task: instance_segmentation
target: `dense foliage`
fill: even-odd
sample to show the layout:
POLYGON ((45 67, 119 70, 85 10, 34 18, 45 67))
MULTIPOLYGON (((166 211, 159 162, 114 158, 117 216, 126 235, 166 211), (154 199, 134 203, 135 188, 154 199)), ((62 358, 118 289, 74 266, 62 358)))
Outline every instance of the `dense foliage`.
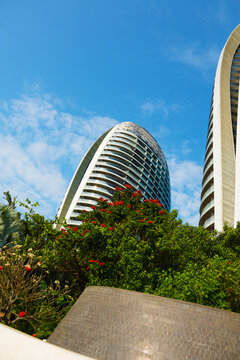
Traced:
POLYGON ((72 297, 68 293, 68 284, 61 288, 58 280, 52 284, 46 281, 44 274, 45 272, 41 257, 36 257, 30 247, 26 253, 22 251, 22 245, 13 245, 9 247, 3 247, 0 251, 0 259, 1 263, 0 268, 0 322, 32 335, 36 334, 41 338, 48 337, 67 310, 73 301, 72 297))
POLYGON ((10 194, 8 193, 10 192, 6 192, 4 193, 7 204, 0 203, 0 248, 13 241, 18 242, 20 242, 22 238, 23 226, 22 222, 20 219, 20 213, 16 212, 15 210, 15 206, 16 198, 12 199, 10 194))
MULTIPOLYGON (((54 226, 54 221, 47 220, 42 216, 36 213, 30 202, 26 204, 27 210, 23 220, 25 242, 19 250, 21 254, 28 254, 30 248, 36 259, 41 258, 41 265, 38 269, 33 271, 32 276, 43 276, 40 270, 44 272, 44 279, 40 278, 39 283, 44 280, 44 289, 53 289, 51 283, 57 282, 58 288, 55 294, 63 300, 61 304, 63 311, 71 301, 79 296, 86 286, 95 285, 117 287, 174 298, 234 311, 240 312, 240 261, 239 257, 240 247, 240 224, 235 230, 227 226, 222 233, 210 233, 206 229, 183 224, 181 220, 177 218, 177 211, 166 212, 158 200, 143 200, 140 191, 135 191, 127 184, 124 189, 116 188, 112 203, 105 199, 100 198, 97 205, 92 207, 92 212, 82 211, 79 217, 82 225, 73 227, 63 224, 60 232, 54 226), (69 300, 64 293, 64 286, 69 283, 69 300)), ((42 328, 31 325, 39 337, 47 336, 53 326, 46 317, 44 334, 42 328)), ((37 318, 44 306, 51 308, 57 309, 58 302, 53 300, 53 305, 48 305, 43 299, 40 310, 30 306, 29 313, 37 318)), ((24 274, 27 283, 31 280, 29 274, 24 274)), ((2 271, 6 271, 6 264, 0 263, 2 271)), ((54 318, 55 325, 60 318, 54 318)), ((15 313, 21 309, 18 307, 15 313)))

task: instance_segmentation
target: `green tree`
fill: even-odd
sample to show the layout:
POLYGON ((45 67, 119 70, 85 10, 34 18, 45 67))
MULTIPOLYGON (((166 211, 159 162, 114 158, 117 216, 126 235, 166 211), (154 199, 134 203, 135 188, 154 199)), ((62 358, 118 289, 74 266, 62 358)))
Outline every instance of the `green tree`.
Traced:
POLYGON ((23 228, 22 222, 21 222, 20 218, 19 213, 17 213, 12 205, 8 205, 2 204, 0 202, 0 248, 9 243, 12 242, 18 243, 21 239, 23 228))
POLYGON ((92 207, 92 212, 82 211, 79 217, 81 225, 73 227, 64 224, 60 232, 53 228, 53 222, 46 220, 38 214, 30 213, 25 219, 28 231, 25 246, 33 248, 37 255, 42 256, 49 271, 49 280, 69 281, 72 285, 72 297, 77 298, 87 285, 95 285, 112 286, 175 298, 239 312, 240 311, 239 281, 238 277, 240 265, 239 254, 240 225, 236 229, 226 228, 222 234, 210 233, 206 229, 185 224, 177 217, 177 211, 166 212, 157 199, 142 200, 141 191, 135 191, 131 186, 126 185, 125 189, 116 188, 112 202, 99 197, 98 205, 92 207))

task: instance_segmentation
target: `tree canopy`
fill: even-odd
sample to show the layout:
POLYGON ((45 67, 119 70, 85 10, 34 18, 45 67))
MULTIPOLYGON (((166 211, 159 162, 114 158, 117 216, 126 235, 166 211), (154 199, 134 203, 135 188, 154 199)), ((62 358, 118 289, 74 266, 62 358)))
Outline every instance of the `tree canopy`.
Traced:
POLYGON ((42 259, 41 269, 45 271, 44 277, 46 286, 50 286, 51 282, 58 281, 63 290, 64 284, 69 284, 69 295, 75 299, 79 296, 86 286, 94 285, 116 287, 143 292, 198 303, 236 312, 240 312, 240 261, 239 257, 240 247, 240 225, 235 229, 226 226, 222 233, 212 233, 201 227, 196 227, 185 224, 178 217, 177 211, 167 212, 157 199, 144 200, 140 191, 135 191, 130 185, 126 185, 124 189, 116 188, 112 202, 100 197, 97 205, 92 207, 92 211, 88 212, 83 210, 79 216, 80 226, 68 226, 65 222, 59 232, 54 225, 57 220, 47 220, 36 212, 29 201, 23 221, 25 242, 20 250, 25 254, 31 247, 31 252, 42 259))

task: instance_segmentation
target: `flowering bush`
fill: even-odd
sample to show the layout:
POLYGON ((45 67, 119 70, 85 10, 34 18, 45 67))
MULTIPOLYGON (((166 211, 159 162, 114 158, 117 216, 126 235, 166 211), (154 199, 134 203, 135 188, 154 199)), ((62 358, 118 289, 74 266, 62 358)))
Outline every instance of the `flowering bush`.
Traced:
POLYGON ((62 290, 58 284, 54 287, 47 284, 44 279, 45 270, 41 267, 42 263, 39 258, 35 256, 31 249, 23 253, 21 244, 15 246, 5 247, 0 250, 0 261, 1 265, 0 280, 0 322, 31 334, 35 333, 40 338, 48 336, 52 331, 66 311, 69 306, 72 302, 72 298, 68 294, 67 288, 62 290))
MULTIPOLYGON (((158 199, 143 199, 141 192, 128 186, 117 188, 111 201, 101 197, 90 212, 82 211, 79 217, 81 225, 72 228, 63 223, 61 232, 52 227, 53 223, 34 213, 27 214, 25 218, 26 238, 20 253, 23 260, 20 271, 26 283, 32 285, 35 277, 36 292, 31 290, 26 297, 26 301, 16 305, 15 309, 6 321, 15 321, 10 325, 41 337, 52 329, 59 320, 57 306, 60 306, 60 313, 69 302, 65 295, 61 295, 60 291, 68 290, 73 298, 77 299, 86 286, 91 285, 112 286, 171 297, 240 312, 240 262, 239 258, 240 244, 240 224, 236 230, 226 228, 223 234, 212 234, 204 229, 182 224, 181 220, 177 218, 177 211, 167 212, 158 199), (33 302, 30 297, 39 294, 39 300, 33 302), (63 285, 64 281, 68 281, 71 287, 67 288, 63 285), (23 310, 26 314, 23 318, 19 315, 23 310), (53 296, 48 302, 49 295, 53 296), (54 320, 50 319, 53 313, 54 320)), ((0 276, 13 269, 11 259, 0 259, 0 276)), ((2 315, 1 322, 5 321, 2 315)))

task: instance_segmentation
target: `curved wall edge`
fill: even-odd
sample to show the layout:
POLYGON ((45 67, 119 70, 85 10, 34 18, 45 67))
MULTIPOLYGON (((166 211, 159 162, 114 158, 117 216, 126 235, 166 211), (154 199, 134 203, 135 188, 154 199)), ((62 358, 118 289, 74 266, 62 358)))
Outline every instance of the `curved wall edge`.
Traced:
POLYGON ((145 359, 180 360, 184 359, 193 360, 207 359, 224 360, 239 360, 240 348, 240 314, 196 304, 133 291, 104 287, 90 287, 85 290, 74 305, 49 338, 49 342, 77 352, 103 360, 126 360, 145 359))

